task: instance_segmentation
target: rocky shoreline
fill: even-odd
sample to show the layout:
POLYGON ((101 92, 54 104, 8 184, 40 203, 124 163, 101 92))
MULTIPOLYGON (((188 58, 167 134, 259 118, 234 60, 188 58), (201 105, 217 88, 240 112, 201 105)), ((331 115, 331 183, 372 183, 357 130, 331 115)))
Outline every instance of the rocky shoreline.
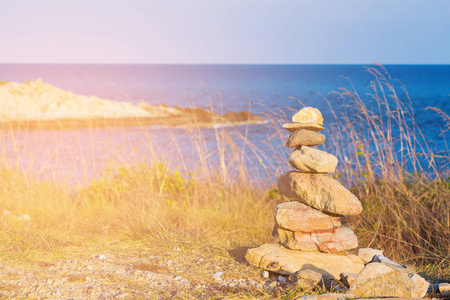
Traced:
POLYGON ((90 97, 78 95, 55 87, 39 79, 35 81, 29 81, 25 83, 5 82, 0 82, 0 129, 74 129, 96 127, 123 126, 143 126, 152 125, 194 127, 212 127, 218 125, 254 124, 266 122, 266 118, 247 112, 231 112, 221 115, 209 110, 201 108, 192 108, 170 107, 163 105, 150 105, 146 103, 133 104, 125 102, 107 100, 92 96, 90 97))

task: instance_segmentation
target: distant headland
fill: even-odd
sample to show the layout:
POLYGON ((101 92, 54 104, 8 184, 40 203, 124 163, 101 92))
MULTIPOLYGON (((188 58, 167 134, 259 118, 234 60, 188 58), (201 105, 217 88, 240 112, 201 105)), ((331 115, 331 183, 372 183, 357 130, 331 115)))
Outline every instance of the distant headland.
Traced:
POLYGON ((0 128, 35 129, 72 129, 94 127, 121 126, 139 126, 152 125, 198 127, 212 127, 218 125, 252 124, 266 122, 265 118, 246 111, 238 112, 228 112, 223 115, 198 107, 187 108, 171 107, 164 105, 150 105, 144 102, 135 105, 127 102, 107 100, 92 96, 83 96, 61 89, 39 79, 25 83, 9 82, 0 82, 0 128))

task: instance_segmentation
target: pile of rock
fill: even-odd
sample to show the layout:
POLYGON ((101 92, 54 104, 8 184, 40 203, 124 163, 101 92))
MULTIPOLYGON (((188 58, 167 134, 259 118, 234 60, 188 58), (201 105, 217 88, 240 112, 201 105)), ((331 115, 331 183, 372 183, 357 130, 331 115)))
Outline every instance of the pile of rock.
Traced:
POLYGON ((273 233, 285 247, 296 250, 328 252, 340 252, 358 247, 357 239, 351 228, 345 224, 345 215, 356 215, 362 211, 362 205, 358 199, 337 181, 323 174, 333 173, 338 163, 336 156, 311 147, 323 144, 326 140, 325 136, 317 131, 322 130, 323 118, 319 110, 308 106, 292 116, 292 123, 284 124, 284 128, 292 132, 285 146, 295 149, 289 158, 290 165, 300 171, 285 172, 278 181, 278 189, 284 198, 293 202, 284 203, 278 206, 275 216, 276 225, 273 233))
MULTIPOLYGON (((306 106, 292 117, 292 122, 282 126, 292 132, 285 146, 295 149, 289 157, 290 165, 298 171, 291 171, 281 175, 278 182, 278 189, 282 197, 289 202, 278 205, 275 215, 275 226, 272 234, 279 240, 279 244, 267 244, 247 250, 246 259, 253 265, 283 275, 292 275, 299 282, 305 282, 304 277, 310 277, 311 270, 322 276, 321 282, 334 281, 344 285, 357 295, 383 296, 382 288, 375 291, 358 287, 363 286, 367 287, 376 276, 369 270, 387 267, 393 270, 394 277, 387 280, 374 282, 382 287, 381 281, 387 283, 395 277, 398 281, 406 280, 411 287, 420 282, 420 289, 408 294, 411 298, 425 295, 428 283, 417 274, 413 275, 386 262, 386 258, 379 253, 363 251, 356 256, 348 251, 358 247, 357 237, 346 221, 346 216, 362 213, 362 203, 349 191, 337 181, 325 174, 334 172, 338 162, 336 156, 311 147, 323 144, 327 138, 317 131, 323 130, 323 117, 318 109, 306 106), (385 264, 371 261, 377 255, 385 264)), ((395 296, 388 292, 385 296, 395 296)))
POLYGON ((288 159, 290 163, 297 171, 286 172, 279 178, 278 187, 280 193, 288 202, 278 205, 275 215, 275 224, 273 235, 279 239, 280 244, 268 244, 248 250, 246 258, 252 264, 265 269, 283 274, 292 274, 303 269, 313 269, 332 278, 339 278, 341 272, 358 273, 364 266, 363 261, 356 256, 343 251, 358 248, 357 239, 351 228, 345 223, 345 216, 359 214, 362 210, 362 205, 356 197, 338 182, 325 174, 334 172, 338 162, 335 156, 311 147, 323 144, 327 138, 317 131, 323 130, 323 117, 317 108, 307 107, 302 109, 292 117, 292 122, 282 126, 292 132, 285 146, 295 149, 288 159))

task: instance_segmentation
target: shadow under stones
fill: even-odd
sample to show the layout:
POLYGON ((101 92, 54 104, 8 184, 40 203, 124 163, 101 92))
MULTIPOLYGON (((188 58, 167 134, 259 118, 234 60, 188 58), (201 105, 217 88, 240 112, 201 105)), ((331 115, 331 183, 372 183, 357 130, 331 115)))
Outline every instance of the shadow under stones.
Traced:
POLYGON ((228 254, 237 262, 242 263, 246 262, 245 256, 247 252, 248 249, 254 248, 254 246, 241 246, 233 249, 228 250, 228 254))

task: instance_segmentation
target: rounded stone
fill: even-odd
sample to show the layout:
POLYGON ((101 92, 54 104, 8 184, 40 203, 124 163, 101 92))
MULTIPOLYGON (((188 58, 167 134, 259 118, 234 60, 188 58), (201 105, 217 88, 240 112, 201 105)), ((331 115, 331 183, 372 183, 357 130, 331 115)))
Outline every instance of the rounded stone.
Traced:
POLYGON ((303 129, 301 129, 297 131, 292 133, 289 138, 286 144, 286 147, 293 148, 301 146, 315 146, 320 145, 324 143, 326 139, 325 135, 322 134, 314 131, 303 129))
POLYGON ((305 107, 301 109, 298 112, 292 116, 292 122, 297 123, 314 123, 320 125, 324 124, 323 123, 323 118, 321 113, 317 108, 311 107, 305 107))
POLYGON ((300 171, 311 173, 333 173, 338 163, 337 157, 324 151, 313 148, 307 146, 303 146, 299 149, 296 149, 289 157, 289 162, 291 166, 300 171))

